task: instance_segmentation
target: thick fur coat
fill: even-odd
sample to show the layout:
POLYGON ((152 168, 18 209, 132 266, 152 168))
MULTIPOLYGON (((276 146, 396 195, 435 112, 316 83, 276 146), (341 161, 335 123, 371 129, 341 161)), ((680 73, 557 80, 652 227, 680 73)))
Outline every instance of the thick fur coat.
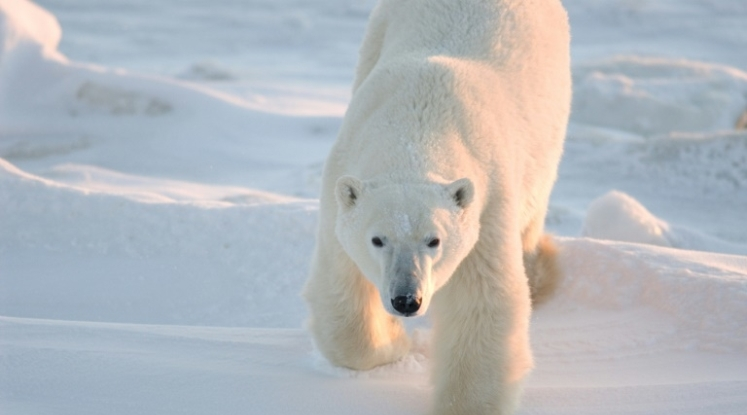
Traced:
POLYGON ((337 140, 328 158, 324 172, 318 233, 311 274, 304 293, 311 312, 310 329, 319 350, 334 364, 355 369, 367 369, 399 359, 408 352, 409 344, 400 316, 420 315, 431 307, 434 323, 433 352, 434 414, 509 414, 515 410, 523 379, 533 365, 528 336, 532 295, 541 296, 554 279, 553 245, 543 234, 544 220, 561 153, 570 106, 571 90, 568 18, 559 0, 383 0, 372 14, 361 51, 352 98, 337 140))

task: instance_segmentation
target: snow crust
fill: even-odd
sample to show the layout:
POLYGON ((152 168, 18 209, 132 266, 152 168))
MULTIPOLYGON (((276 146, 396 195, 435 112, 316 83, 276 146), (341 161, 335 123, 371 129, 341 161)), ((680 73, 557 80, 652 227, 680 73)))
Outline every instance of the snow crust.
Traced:
MULTIPOLYGON (((0 0, 0 414, 191 414, 426 413, 429 400, 429 319, 409 321, 415 348, 404 360, 363 373, 332 367, 315 352, 302 325, 307 313, 298 294, 306 278, 318 212, 317 194, 323 162, 344 113, 359 42, 373 1, 325 0, 312 3, 294 0, 213 1, 193 0, 134 1, 44 0, 40 6, 25 0, 0 0)), ((529 382, 520 414, 745 414, 747 398, 747 132, 735 129, 747 106, 747 55, 738 53, 747 41, 747 8, 741 0, 575 1, 566 1, 573 29, 574 109, 564 156, 546 227, 558 235, 564 279, 555 296, 535 312, 531 331, 537 366, 529 382)))

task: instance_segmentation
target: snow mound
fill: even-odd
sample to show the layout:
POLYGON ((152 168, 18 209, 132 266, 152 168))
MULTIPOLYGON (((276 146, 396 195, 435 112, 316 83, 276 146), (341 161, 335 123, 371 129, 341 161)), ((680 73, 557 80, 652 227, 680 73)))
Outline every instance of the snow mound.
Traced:
POLYGON ((14 65, 14 58, 32 55, 61 58, 56 49, 62 35, 60 25, 52 14, 33 3, 26 0, 0 0, 0 71, 6 71, 9 65, 14 65))
POLYGON ((56 74, 48 70, 45 62, 65 63, 66 59, 56 50, 61 37, 61 28, 54 16, 38 6, 26 0, 0 0, 0 128, 9 129, 10 120, 6 113, 15 109, 24 101, 31 99, 38 99, 46 94, 43 90, 35 88, 27 88, 28 83, 46 85, 49 80, 56 78, 56 74))
POLYGON ((635 199, 624 193, 617 191, 612 191, 593 201, 589 207, 583 226, 582 235, 593 238, 649 244, 668 247, 672 246, 665 234, 669 231, 669 224, 657 218, 635 199))
POLYGON ((747 254, 747 246, 726 242, 685 227, 670 223, 657 217, 637 200, 629 195, 619 191, 613 190, 594 200, 589 206, 582 228, 582 235, 591 238, 694 250, 726 253, 743 255, 747 254))
POLYGON ((725 66, 692 61, 655 58, 632 57, 617 57, 617 58, 574 66, 574 97, 572 118, 575 122, 619 129, 646 136, 676 131, 689 132, 728 130, 735 128, 740 116, 747 106, 747 74, 737 69, 725 66))

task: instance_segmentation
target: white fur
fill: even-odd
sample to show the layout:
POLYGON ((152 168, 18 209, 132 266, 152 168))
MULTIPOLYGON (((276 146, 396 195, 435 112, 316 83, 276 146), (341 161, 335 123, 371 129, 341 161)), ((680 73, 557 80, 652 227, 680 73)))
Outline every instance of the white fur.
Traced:
POLYGON ((509 414, 515 410, 523 379, 532 366, 528 330, 531 302, 523 259, 537 257, 549 195, 556 176, 570 105, 569 37, 566 14, 558 0, 383 0, 373 12, 361 51, 352 101, 325 167, 318 234, 312 272, 304 293, 311 311, 310 328, 318 348, 334 364, 361 370, 397 360, 409 351, 409 342, 391 301, 393 296, 406 292, 423 298, 418 315, 430 306, 434 314, 434 414, 509 414))

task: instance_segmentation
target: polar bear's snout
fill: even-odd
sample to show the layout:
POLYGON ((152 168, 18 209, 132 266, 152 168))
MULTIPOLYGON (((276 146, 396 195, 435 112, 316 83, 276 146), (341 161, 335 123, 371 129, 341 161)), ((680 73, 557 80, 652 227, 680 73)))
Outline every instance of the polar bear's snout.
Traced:
POLYGON ((420 255, 413 248, 401 247, 394 250, 387 272, 389 284, 387 292, 389 299, 382 298, 383 301, 391 304, 390 313, 407 317, 419 315, 427 309, 427 287, 430 276, 430 261, 426 256, 420 255))
POLYGON ((392 306, 395 310, 399 312, 405 316, 410 316, 418 311, 422 302, 422 297, 411 294, 397 296, 391 300, 392 306))
MULTIPOLYGON (((420 315, 426 311, 428 301, 424 301, 427 294, 423 285, 425 281, 414 274, 412 274, 404 278, 399 278, 392 282, 389 292, 389 301, 391 305, 390 312, 395 315, 400 315, 406 317, 420 315)), ((383 297, 382 301, 387 301, 383 297)))

